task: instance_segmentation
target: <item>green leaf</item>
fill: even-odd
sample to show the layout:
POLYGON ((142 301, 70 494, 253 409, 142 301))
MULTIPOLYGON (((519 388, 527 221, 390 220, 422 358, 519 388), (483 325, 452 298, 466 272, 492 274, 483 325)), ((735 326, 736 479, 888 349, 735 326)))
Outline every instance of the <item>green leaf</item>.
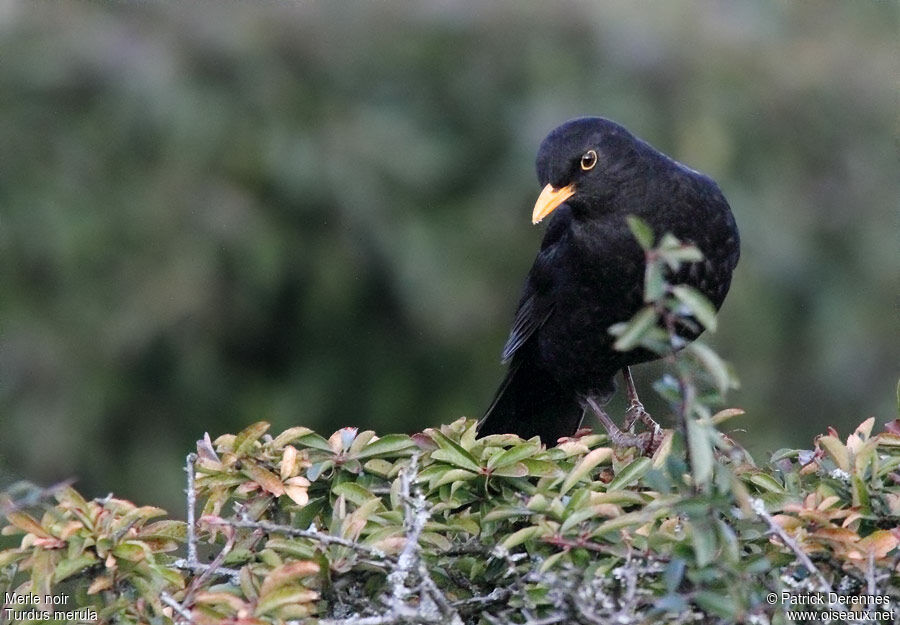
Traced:
POLYGON ((627 215, 626 220, 629 228, 641 247, 646 251, 653 248, 655 237, 652 228, 642 219, 634 215, 627 215))
POLYGON ((701 590, 693 594, 694 603, 705 612, 711 613, 726 619, 732 622, 737 622, 737 618, 741 612, 740 607, 730 595, 720 592, 701 590))
POLYGON ((721 519, 716 519, 715 522, 720 548, 720 552, 727 562, 733 564, 737 564, 740 560, 741 545, 737 535, 730 525, 721 519))
POLYGON ((531 510, 519 507, 503 506, 501 507, 497 507, 492 509, 482 517, 482 522, 491 522, 505 520, 505 519, 525 516, 529 516, 531 514, 531 510))
POLYGON ((370 442, 358 452, 354 456, 359 460, 381 456, 395 455, 415 449, 416 445, 408 436, 401 434, 389 434, 370 442))
POLYGON ((613 491, 623 489, 644 476, 649 471, 652 466, 652 459, 648 457, 643 456, 630 463, 617 473, 607 486, 607 491, 613 491))
POLYGON ((478 477, 478 474, 465 469, 455 469, 447 468, 447 470, 430 483, 430 488, 435 489, 446 484, 450 484, 459 481, 467 481, 478 477))
POLYGON ((346 500, 351 502, 357 506, 361 506, 370 500, 377 497, 361 485, 355 482, 343 482, 332 487, 332 491, 335 495, 344 496, 346 500))
POLYGON ((297 586, 288 586, 286 587, 280 587, 260 598, 255 611, 255 615, 260 616, 272 613, 277 609, 284 606, 303 604, 312 602, 318 599, 318 592, 309 589, 297 586))
POLYGON ((690 310, 692 315, 710 332, 715 332, 716 328, 716 312, 715 308, 709 300, 698 290, 690 286, 681 284, 672 287, 672 292, 675 297, 690 310))
POLYGON ((851 468, 849 449, 838 439, 834 436, 829 435, 827 436, 822 436, 818 438, 818 443, 832 459, 839 468, 844 471, 849 473, 851 468))
POLYGON ((62 559, 56 566, 53 573, 53 579, 54 583, 59 583, 74 574, 78 573, 97 562, 97 557, 91 552, 85 552, 75 557, 62 559))
POLYGON ((493 455, 487 462, 487 469, 495 469, 518 463, 523 460, 532 456, 541 449, 541 445, 537 443, 530 443, 526 442, 512 447, 498 454, 493 455))
POLYGON ((299 436, 294 441, 296 446, 303 447, 307 447, 327 452, 331 454, 333 451, 327 439, 314 432, 312 432, 299 436))
POLYGON ((564 472, 553 462, 531 458, 527 458, 522 461, 528 471, 528 475, 539 477, 552 477, 560 475, 564 472))
POLYGON ((381 458, 375 458, 367 461, 363 466, 365 471, 383 478, 387 478, 391 476, 394 471, 397 467, 393 463, 381 458))
POLYGON ((714 455, 712 445, 712 440, 709 434, 709 428, 697 419, 689 417, 687 421, 687 436, 690 455, 691 472, 696 485, 705 488, 712 478, 714 465, 714 455))
POLYGON ((542 533, 542 528, 537 526, 530 526, 521 529, 508 536, 500 545, 509 550, 525 542, 534 538, 542 533))
POLYGON ((499 467, 492 472, 491 475, 501 477, 521 478, 527 476, 529 473, 528 469, 522 461, 515 464, 499 467))
POLYGON ((241 455, 249 452, 260 437, 269 429, 270 425, 268 422, 260 421, 249 426, 235 436, 233 447, 234 454, 241 455))
POLYGON ((560 489, 560 494, 563 495, 569 491, 576 483, 586 476, 597 466, 602 463, 607 462, 612 458, 613 449, 606 447, 600 447, 592 450, 582 458, 582 459, 572 470, 566 478, 560 489))
POLYGON ((684 559, 676 557, 669 562, 664 571, 663 576, 666 588, 669 594, 676 592, 684 577, 686 563, 684 559))
POLYGON ((713 562, 716 558, 717 545, 716 534, 707 522, 695 521, 692 526, 691 539, 698 568, 702 568, 713 562))
POLYGON ((187 524, 181 521, 167 520, 162 520, 146 526, 139 531, 138 537, 143 540, 175 540, 182 541, 186 540, 187 530, 187 524))
POLYGON ((761 472, 754 472, 747 477, 748 481, 752 484, 764 490, 778 494, 782 494, 786 491, 776 478, 767 473, 761 472))
POLYGON ((137 562, 151 555, 150 551, 146 544, 140 541, 130 541, 124 541, 118 544, 113 548, 112 552, 115 557, 134 562, 137 562))
POLYGON ((277 450, 280 450, 288 444, 300 438, 314 432, 310 428, 299 426, 287 429, 277 436, 272 442, 272 447, 277 450))
POLYGON ((733 378, 726 362, 713 350, 705 344, 698 342, 694 342, 688 346, 689 351, 694 355, 705 370, 710 374, 719 393, 724 395, 728 389, 733 386, 733 378))
POLYGON ((614 349, 621 351, 628 351, 638 346, 645 334, 655 326, 657 322, 657 314, 653 307, 647 306, 640 311, 629 321, 624 324, 616 324, 616 336, 618 337, 614 344, 614 349))
POLYGON ((860 511, 863 515, 868 515, 872 513, 869 493, 865 483, 856 472, 851 476, 852 498, 852 505, 860 511))
POLYGON ((441 449, 431 452, 432 459, 440 460, 461 468, 478 473, 481 469, 480 465, 470 453, 438 431, 432 431, 432 437, 441 449))
POLYGON ((602 508, 590 505, 573 511, 566 517, 559 530, 559 534, 565 534, 577 525, 587 520, 597 518, 602 508))
POLYGON ((644 301, 646 303, 654 302, 662 298, 666 290, 666 285, 663 272, 663 265, 658 262, 651 262, 647 261, 645 272, 644 301))

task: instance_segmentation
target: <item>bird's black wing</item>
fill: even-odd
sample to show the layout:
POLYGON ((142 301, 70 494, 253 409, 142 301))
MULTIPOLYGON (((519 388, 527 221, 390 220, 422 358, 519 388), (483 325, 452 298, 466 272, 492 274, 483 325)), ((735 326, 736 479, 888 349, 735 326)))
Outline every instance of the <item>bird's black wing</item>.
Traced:
POLYGON ((537 301, 537 295, 532 289, 524 294, 518 309, 508 338, 503 350, 501 359, 503 363, 509 362, 513 356, 541 325, 545 323, 554 310, 552 304, 542 306, 537 301))
POLYGON ((536 330, 542 326, 553 313, 554 301, 547 296, 550 290, 548 266, 551 266, 557 254, 557 248, 565 234, 571 217, 567 206, 557 209, 558 214, 550 223, 543 239, 541 248, 527 277, 510 333, 502 353, 502 363, 508 363, 517 351, 533 336, 536 330))

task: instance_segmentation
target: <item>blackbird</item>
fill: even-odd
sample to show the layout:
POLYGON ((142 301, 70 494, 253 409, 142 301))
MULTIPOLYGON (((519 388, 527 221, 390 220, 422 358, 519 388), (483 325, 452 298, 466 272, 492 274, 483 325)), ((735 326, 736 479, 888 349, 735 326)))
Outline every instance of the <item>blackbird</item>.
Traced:
POLYGON ((739 255, 739 235, 730 207, 714 180, 670 158, 610 120, 598 117, 571 119, 549 133, 540 146, 536 161, 537 176, 542 189, 532 213, 533 224, 550 217, 541 247, 526 280, 508 340, 502 352, 502 361, 509 364, 507 373, 478 428, 480 435, 511 433, 527 438, 538 435, 546 445, 577 432, 586 409, 595 411, 615 444, 637 444, 636 439, 621 432, 600 407, 614 394, 616 373, 622 371, 633 405, 640 409, 628 366, 659 358, 659 354, 640 348, 625 352, 615 350, 609 326, 629 319, 643 306, 645 255, 628 226, 626 216, 635 215, 651 226, 657 239, 667 232, 699 248, 705 260, 684 265, 675 275, 667 276, 671 283, 693 285, 718 309, 726 296, 739 255))

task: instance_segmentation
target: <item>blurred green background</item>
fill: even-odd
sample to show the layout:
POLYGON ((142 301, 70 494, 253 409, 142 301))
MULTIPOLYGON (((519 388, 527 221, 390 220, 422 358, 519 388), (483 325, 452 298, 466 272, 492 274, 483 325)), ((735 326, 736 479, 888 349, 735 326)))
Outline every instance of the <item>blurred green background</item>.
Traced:
MULTIPOLYGON (((408 432, 484 411, 503 373, 499 360, 520 288, 542 235, 529 219, 538 188, 532 166, 537 146, 547 131, 569 117, 595 113, 615 119, 672 156, 715 177, 731 202, 743 237, 743 254, 715 336, 707 338, 736 368, 744 386, 728 398, 748 414, 728 424, 755 453, 810 444, 811 436, 834 424, 843 433, 868 416, 893 418, 898 350, 898 184, 896 87, 898 10, 896 2, 499 2, 105 3, 0 1, 0 483, 25 477, 42 483, 73 476, 88 495, 116 494, 181 512, 182 459, 205 430, 214 436, 265 418, 276 431, 300 423, 328 433, 343 425, 408 432)), ((646 400, 660 368, 650 365, 635 371, 646 400)))

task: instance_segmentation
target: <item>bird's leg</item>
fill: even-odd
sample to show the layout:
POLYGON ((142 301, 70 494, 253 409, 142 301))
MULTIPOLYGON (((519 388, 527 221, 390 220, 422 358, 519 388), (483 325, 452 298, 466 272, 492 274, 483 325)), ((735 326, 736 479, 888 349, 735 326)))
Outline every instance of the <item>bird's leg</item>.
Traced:
POLYGON ((655 440, 655 435, 656 431, 647 432, 640 434, 636 434, 622 431, 609 416, 595 398, 591 396, 587 396, 582 400, 594 413, 600 421, 607 433, 612 444, 618 447, 636 447, 644 454, 652 454, 655 450, 656 445, 655 440))
POLYGON ((652 432, 660 431, 660 427, 645 409, 638 396, 630 370, 631 369, 627 366, 622 369, 622 373, 626 388, 626 392, 629 402, 629 406, 626 412, 625 426, 628 431, 633 432, 635 422, 639 420, 652 432))

